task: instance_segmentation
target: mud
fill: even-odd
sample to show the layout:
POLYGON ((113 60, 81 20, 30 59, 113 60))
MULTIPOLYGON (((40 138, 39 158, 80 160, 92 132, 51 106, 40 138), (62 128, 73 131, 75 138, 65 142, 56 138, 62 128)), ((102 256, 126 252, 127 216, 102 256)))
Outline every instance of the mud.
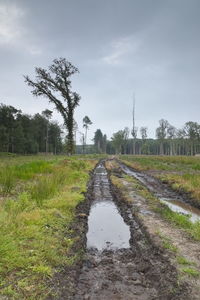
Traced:
POLYGON ((187 195, 179 194, 171 189, 169 186, 162 183, 159 180, 152 176, 146 173, 137 171, 127 166, 123 163, 119 161, 119 165, 123 172, 137 179, 138 180, 163 203, 167 205, 171 210, 179 213, 185 215, 189 216, 190 220, 193 222, 200 221, 200 209, 193 206, 189 204, 191 200, 187 195))
POLYGON ((200 271, 200 259, 199 242, 193 239, 184 231, 180 228, 178 228, 171 223, 164 219, 149 205, 149 201, 137 193, 137 190, 134 190, 131 182, 121 175, 120 169, 117 169, 117 165, 113 166, 109 160, 106 164, 113 173, 113 167, 115 168, 114 171, 115 175, 119 178, 119 182, 122 186, 122 191, 124 196, 127 200, 133 211, 137 213, 137 218, 140 218, 141 222, 146 229, 154 245, 157 245, 157 249, 161 249, 166 246, 162 242, 168 240, 170 244, 174 246, 177 252, 165 249, 164 251, 168 256, 172 265, 175 266, 179 274, 179 278, 183 285, 187 285, 188 289, 190 290, 188 298, 194 300, 199 300, 200 288, 200 277, 193 277, 182 271, 186 265, 179 263, 178 257, 184 257, 188 262, 188 267, 200 271))
POLYGON ((162 250, 153 244, 151 238, 142 224, 135 214, 133 214, 131 208, 123 199, 119 190, 118 190, 111 185, 107 172, 102 162, 96 169, 94 173, 89 196, 93 204, 90 211, 89 219, 89 230, 87 234, 88 239, 86 244, 87 248, 82 267, 80 271, 74 295, 63 299, 73 299, 78 300, 83 299, 100 300, 133 299, 137 300, 154 299, 166 300, 169 299, 188 299, 187 289, 178 284, 176 269, 170 263, 169 259, 162 250), (106 205, 112 204, 111 215, 105 215, 105 211, 97 210, 96 215, 99 220, 90 223, 90 219, 93 215, 94 207, 101 204, 106 205), (125 226, 128 230, 121 230, 119 240, 127 242, 115 244, 116 238, 113 239, 117 231, 115 227, 116 216, 120 217, 121 226, 125 226), (109 220, 109 226, 103 230, 103 238, 100 238, 101 234, 101 223, 105 223, 109 220), (97 238, 91 241, 90 235, 91 230, 97 238), (130 237, 128 243, 126 237, 130 237), (98 240, 101 240, 100 246, 98 240), (93 225, 97 226, 94 229, 93 225), (110 231, 109 235, 106 234, 110 231))

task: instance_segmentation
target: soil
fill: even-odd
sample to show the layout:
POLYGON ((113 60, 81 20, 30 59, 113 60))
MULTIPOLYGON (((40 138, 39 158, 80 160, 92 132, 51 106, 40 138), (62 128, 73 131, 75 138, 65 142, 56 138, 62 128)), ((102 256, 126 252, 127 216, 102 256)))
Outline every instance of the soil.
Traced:
POLYGON ((184 283, 180 283, 177 269, 168 252, 167 253, 155 237, 155 233, 152 227, 155 229, 154 218, 153 214, 148 209, 145 199, 138 197, 134 203, 127 203, 122 194, 111 182, 105 168, 105 162, 100 162, 92 173, 85 201, 80 204, 77 208, 77 217, 71 228, 78 239, 71 252, 77 253, 77 249, 82 250, 84 254, 77 262, 70 267, 58 272, 51 282, 52 292, 48 299, 70 299, 79 300, 83 299, 98 300, 115 300, 119 299, 130 300, 151 300, 155 299, 166 300, 170 299, 175 300, 194 299, 189 296, 191 292, 190 286, 184 283), (99 251, 95 246, 92 248, 87 245, 88 219, 91 206, 95 202, 102 201, 113 201, 124 221, 129 226, 130 232, 129 248, 117 248, 108 247, 99 251), (148 222, 144 222, 143 216, 148 214, 148 222), (141 210, 137 207, 143 207, 141 210))
MULTIPOLYGON (((177 253, 170 252, 165 249, 165 255, 167 255, 172 265, 174 265, 178 271, 179 275, 179 279, 183 282, 187 282, 188 289, 190 289, 190 296, 188 299, 196 300, 200 300, 200 277, 195 278, 187 275, 182 272, 183 265, 178 264, 176 257, 184 257, 187 261, 191 263, 190 267, 200 270, 200 246, 199 242, 194 240, 190 238, 187 233, 179 228, 175 227, 170 223, 162 218, 159 214, 152 210, 148 203, 147 199, 146 199, 139 195, 132 189, 132 184, 125 179, 121 174, 122 170, 120 168, 116 169, 116 164, 115 166, 115 174, 119 177, 122 184, 126 190, 131 208, 133 211, 137 212, 137 216, 145 228, 152 240, 154 245, 161 249, 163 248, 163 241, 162 237, 169 238, 171 244, 177 249, 177 253), (157 233, 159 232, 162 236, 157 233)), ((176 196, 180 198, 180 193, 176 196)), ((170 187, 166 187, 168 188, 170 193, 170 187)), ((182 199, 182 200, 183 202, 186 196, 182 199)), ((162 183, 159 184, 162 186, 162 183)))

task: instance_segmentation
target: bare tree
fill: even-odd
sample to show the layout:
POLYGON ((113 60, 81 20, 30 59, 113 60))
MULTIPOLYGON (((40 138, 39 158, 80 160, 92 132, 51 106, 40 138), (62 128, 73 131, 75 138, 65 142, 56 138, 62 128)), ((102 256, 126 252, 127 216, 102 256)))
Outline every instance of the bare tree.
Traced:
POLYGON ((136 126, 135 125, 135 95, 133 95, 133 110, 132 115, 133 121, 133 125, 131 133, 133 137, 133 155, 137 154, 136 153, 136 146, 137 130, 138 130, 136 126))
POLYGON ((41 68, 35 68, 36 77, 35 81, 31 80, 28 76, 24 76, 27 84, 32 87, 32 94, 35 96, 43 96, 47 98, 50 102, 54 103, 57 110, 62 116, 67 130, 67 150, 68 154, 74 154, 74 135, 73 130, 74 122, 74 112, 75 108, 79 105, 80 98, 79 94, 71 91, 71 81, 70 77, 75 74, 79 72, 78 69, 69 62, 64 58, 60 58, 54 60, 52 65, 49 66, 48 70, 41 68))

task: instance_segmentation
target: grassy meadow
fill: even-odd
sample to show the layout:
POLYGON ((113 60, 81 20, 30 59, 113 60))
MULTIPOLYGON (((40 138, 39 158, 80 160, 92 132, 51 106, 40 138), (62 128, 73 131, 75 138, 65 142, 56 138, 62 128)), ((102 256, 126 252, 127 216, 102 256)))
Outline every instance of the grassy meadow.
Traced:
POLYGON ((190 194, 195 201, 198 207, 200 204, 200 157, 178 156, 137 156, 121 155, 120 158, 123 161, 128 165, 140 171, 147 171, 152 172, 153 175, 157 177, 162 181, 171 185, 172 188, 178 191, 182 191, 190 194))
POLYGON ((77 237, 72 238, 72 233, 70 228, 70 224, 73 220, 75 216, 75 208, 84 198, 83 194, 86 190, 89 177, 89 171, 93 169, 97 161, 94 157, 86 157, 83 159, 74 157, 54 156, 8 156, 0 155, 0 229, 0 295, 6 296, 10 299, 42 299, 46 297, 48 293, 47 280, 53 276, 57 267, 72 264, 77 258, 78 252, 73 254, 70 251, 77 237))

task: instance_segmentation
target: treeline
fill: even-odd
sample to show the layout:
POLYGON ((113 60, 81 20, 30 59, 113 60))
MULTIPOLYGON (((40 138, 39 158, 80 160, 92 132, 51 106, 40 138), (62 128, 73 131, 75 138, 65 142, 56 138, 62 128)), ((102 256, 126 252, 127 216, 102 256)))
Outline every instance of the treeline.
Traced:
MULTIPOLYGON (((118 131, 114 133, 110 141, 107 139, 106 135, 102 133, 100 129, 97 129, 94 136, 94 145, 87 146, 86 151, 88 153, 96 153, 119 154, 133 154, 139 155, 143 154, 148 155, 193 155, 200 154, 200 125, 196 122, 189 121, 184 124, 183 128, 178 129, 171 125, 167 120, 162 119, 159 121, 159 125, 156 130, 156 139, 148 138, 148 127, 142 127, 138 130, 135 127, 134 133, 130 131, 127 127, 123 130, 118 131), (140 131, 141 138, 137 138, 138 131, 140 131)), ((77 153, 83 153, 81 146, 77 147, 77 153)))
MULTIPOLYGON (((139 154, 152 155, 193 155, 200 154, 200 123, 190 121, 185 123, 180 130, 171 125, 167 120, 161 119, 156 130, 156 139, 148 138, 148 127, 135 128, 131 131, 127 127, 114 133, 109 141, 106 135, 102 133, 101 129, 97 129, 94 136, 92 145, 86 144, 88 128, 92 123, 87 116, 83 119, 83 128, 85 128, 85 134, 81 133, 81 141, 82 145, 76 145, 76 154, 98 153, 115 154, 139 154), (136 136, 140 133, 140 139, 136 136)), ((66 137, 62 138, 62 130, 57 122, 51 121, 52 111, 46 109, 40 114, 31 115, 23 114, 22 111, 10 106, 0 104, 0 152, 7 152, 23 154, 51 153, 56 154, 67 152, 67 141, 66 137)), ((78 130, 75 120, 74 131, 75 137, 78 130)))
POLYGON ((17 109, 12 106, 8 106, 4 104, 0 104, 0 152, 7 152, 23 154, 51 153, 55 154, 60 153, 63 149, 61 134, 62 132, 60 127, 57 123, 50 120, 52 115, 52 111, 48 110, 43 111, 42 114, 37 113, 33 116, 21 113, 23 112, 17 109))

